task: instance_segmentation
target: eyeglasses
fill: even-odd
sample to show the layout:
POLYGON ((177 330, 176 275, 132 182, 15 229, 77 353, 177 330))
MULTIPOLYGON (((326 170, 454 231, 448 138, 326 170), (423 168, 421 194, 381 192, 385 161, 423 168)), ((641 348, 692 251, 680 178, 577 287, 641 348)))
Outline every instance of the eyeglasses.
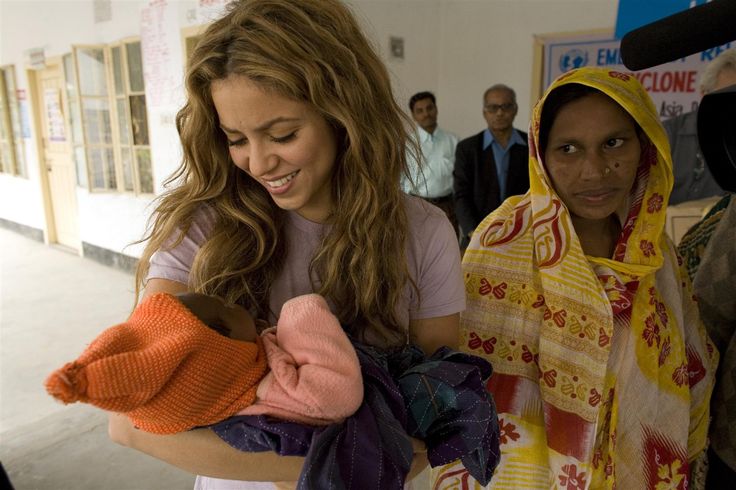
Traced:
POLYGON ((490 113, 495 113, 501 110, 504 112, 509 112, 515 109, 516 105, 513 103, 506 103, 501 105, 495 104, 489 104, 484 106, 484 110, 490 113))

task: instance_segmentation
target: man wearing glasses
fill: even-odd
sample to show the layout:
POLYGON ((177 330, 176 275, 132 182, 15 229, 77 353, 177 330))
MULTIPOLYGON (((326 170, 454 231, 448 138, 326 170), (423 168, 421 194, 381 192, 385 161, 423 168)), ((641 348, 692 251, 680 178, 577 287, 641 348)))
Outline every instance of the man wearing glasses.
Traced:
POLYGON ((502 84, 496 84, 486 90, 483 99, 483 115, 487 123, 487 128, 481 132, 459 142, 456 149, 455 166, 453 176, 456 215, 461 231, 461 249, 466 247, 474 230, 483 218, 498 207, 507 197, 525 193, 529 188, 527 134, 513 127, 513 122, 518 110, 514 89, 502 84))

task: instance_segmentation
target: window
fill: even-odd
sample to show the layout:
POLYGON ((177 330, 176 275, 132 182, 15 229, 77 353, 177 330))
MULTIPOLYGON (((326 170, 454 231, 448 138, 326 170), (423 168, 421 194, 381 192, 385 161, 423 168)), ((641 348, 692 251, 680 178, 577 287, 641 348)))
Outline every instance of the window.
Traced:
POLYGON ((78 109, 70 111, 71 119, 78 118, 71 123, 78 168, 82 167, 84 171, 77 173, 87 175, 86 184, 79 178, 79 184, 88 186, 90 190, 128 192, 137 194, 153 192, 153 183, 141 48, 140 40, 123 42, 109 46, 78 46, 74 48, 73 64, 67 73, 68 96, 78 109))
POLYGON ((23 177, 27 177, 27 171, 24 154, 24 144, 22 136, 19 105, 17 97, 15 71, 13 66, 0 67, 0 172, 23 177))
POLYGON ((151 171, 151 163, 142 60, 141 45, 138 41, 111 47, 114 87, 115 109, 117 120, 117 135, 120 142, 120 159, 122 167, 122 180, 124 190, 139 193, 153 193, 153 179, 151 171))
POLYGON ((77 179, 77 185, 84 187, 88 187, 88 169, 86 163, 86 157, 80 109, 80 104, 77 93, 76 72, 74 68, 74 62, 71 54, 68 54, 63 57, 63 63, 65 78, 65 90, 69 107, 68 116, 68 125, 71 129, 71 139, 73 158, 75 163, 77 179))
POLYGON ((181 36, 183 43, 182 45, 184 57, 184 64, 186 67, 196 46, 202 37, 208 25, 204 24, 205 25, 192 26, 186 27, 181 30, 181 36))
POLYGON ((192 35, 184 38, 185 40, 185 54, 186 60, 189 60, 196 46, 200 39, 201 39, 202 35, 192 35))

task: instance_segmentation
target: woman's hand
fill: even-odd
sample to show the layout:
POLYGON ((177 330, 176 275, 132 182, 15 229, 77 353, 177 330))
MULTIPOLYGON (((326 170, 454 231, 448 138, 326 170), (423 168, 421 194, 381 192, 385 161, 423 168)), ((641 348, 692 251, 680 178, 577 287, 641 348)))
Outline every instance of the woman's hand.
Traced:
POLYGON ((136 429, 128 417, 120 413, 108 412, 108 437, 114 442, 123 446, 130 447, 132 446, 132 438, 136 429))
POLYGON ((232 339, 253 342, 258 335, 254 320, 246 310, 238 305, 228 305, 219 297, 196 293, 187 292, 175 295, 179 301, 204 323, 217 332, 232 339))
POLYGON ((407 476, 406 481, 410 481, 422 472, 428 465, 427 451, 425 443, 419 439, 411 438, 414 455, 409 473, 407 476))
POLYGON ((422 349, 426 355, 431 355, 439 348, 443 346, 447 346, 453 349, 457 349, 459 341, 459 314, 446 315, 448 316, 412 320, 409 325, 410 339, 422 349))

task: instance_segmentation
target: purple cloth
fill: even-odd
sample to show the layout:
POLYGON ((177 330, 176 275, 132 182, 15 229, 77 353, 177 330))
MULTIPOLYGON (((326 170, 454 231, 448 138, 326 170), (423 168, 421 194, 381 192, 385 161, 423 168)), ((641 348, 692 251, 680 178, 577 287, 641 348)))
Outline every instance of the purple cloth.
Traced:
POLYGON ((210 427, 222 439, 235 448, 245 452, 256 452, 273 451, 282 456, 305 456, 310 448, 312 438, 318 427, 282 421, 264 416, 235 416, 210 427))
POLYGON ((411 347, 399 353, 389 354, 356 343, 355 347, 361 364, 365 393, 363 403, 356 413, 341 423, 323 427, 311 427, 262 417, 234 417, 213 426, 214 432, 231 446, 244 451, 274 451, 281 455, 298 455, 306 458, 298 484, 298 489, 358 489, 363 488, 402 489, 413 457, 410 435, 424 440, 428 447, 428 456, 433 466, 461 459, 472 476, 485 485, 499 461, 499 432, 495 406, 485 387, 485 382, 492 372, 490 364, 480 358, 443 348, 427 359, 418 348, 411 347))

